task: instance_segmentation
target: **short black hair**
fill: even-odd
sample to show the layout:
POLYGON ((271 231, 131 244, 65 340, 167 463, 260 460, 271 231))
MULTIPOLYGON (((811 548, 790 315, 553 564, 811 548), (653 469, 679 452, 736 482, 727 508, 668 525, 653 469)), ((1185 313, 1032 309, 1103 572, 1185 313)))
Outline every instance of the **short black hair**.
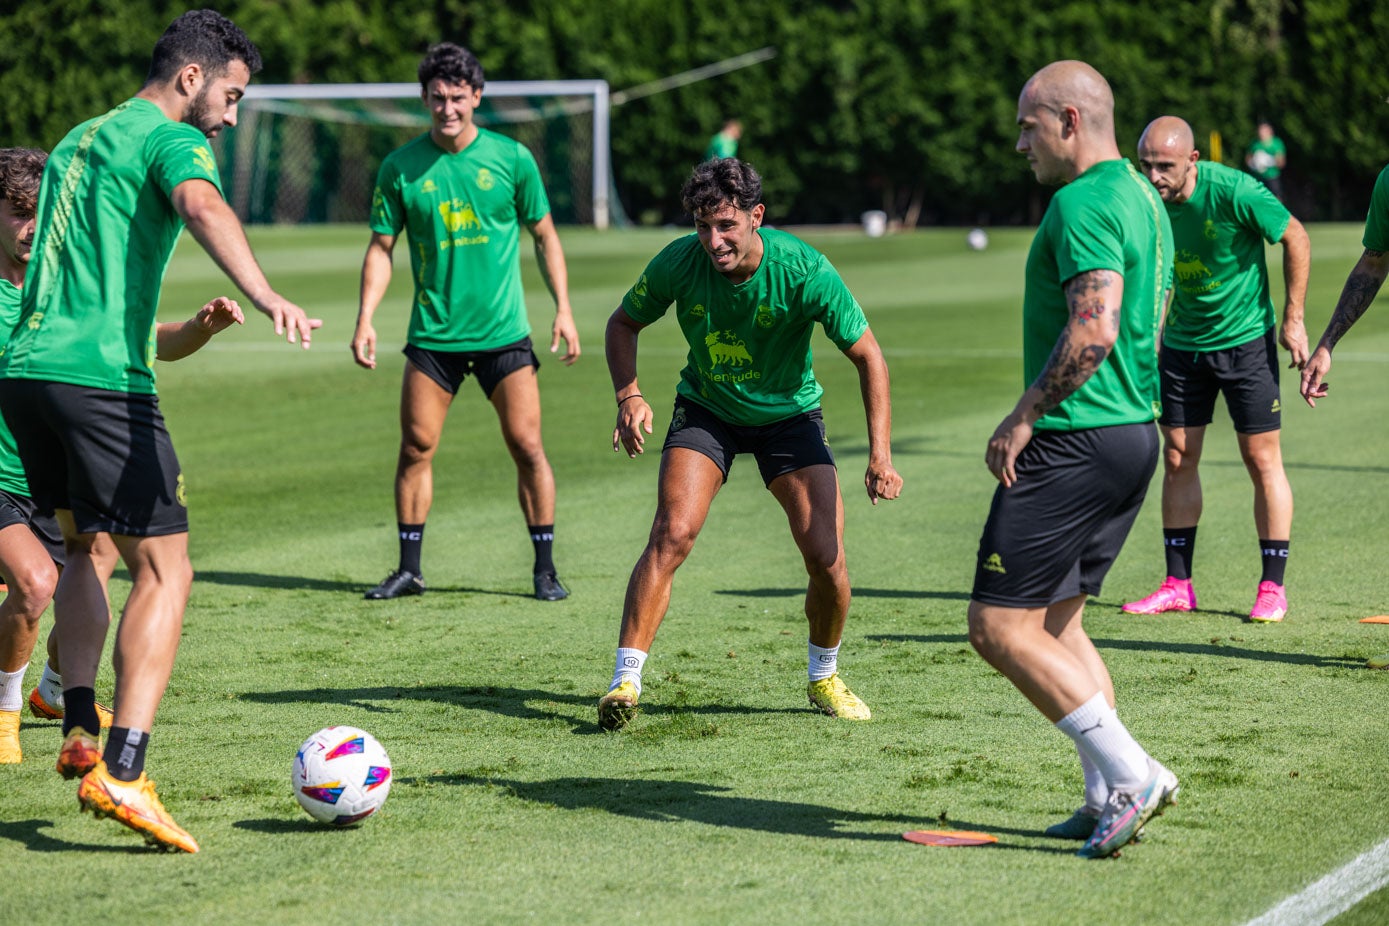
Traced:
POLYGON ((229 19, 214 10, 188 10, 169 25, 155 45, 146 84, 167 82, 187 64, 198 64, 210 80, 223 76, 235 61, 242 61, 253 75, 262 69, 262 61, 259 51, 242 30, 229 19))
POLYGON ((681 190, 681 200, 684 209, 694 216, 715 211, 726 202, 743 211, 749 211, 762 201, 762 183, 760 175, 749 163, 735 158, 710 159, 696 166, 681 190))
POLYGON ((35 212, 38 192, 47 157, 46 153, 38 148, 0 148, 0 201, 9 201, 15 214, 22 216, 32 216, 35 212))
POLYGON ((482 90, 485 83, 483 68, 474 54, 467 49, 450 42, 441 42, 430 47, 418 67, 418 77, 423 91, 427 91, 430 83, 437 79, 449 85, 458 86, 466 85, 475 90, 482 90))

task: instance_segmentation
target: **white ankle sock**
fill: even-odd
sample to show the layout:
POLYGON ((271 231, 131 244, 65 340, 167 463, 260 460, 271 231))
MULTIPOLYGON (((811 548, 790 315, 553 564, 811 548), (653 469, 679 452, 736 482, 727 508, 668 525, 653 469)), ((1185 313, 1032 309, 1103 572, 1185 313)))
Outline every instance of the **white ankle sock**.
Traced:
POLYGON ((812 682, 828 678, 837 673, 837 656, 840 646, 838 645, 832 648, 819 647, 812 642, 808 642, 808 678, 812 682))
POLYGON ((22 705, 23 678, 27 669, 27 665, 14 672, 6 672, 0 671, 0 711, 8 711, 15 712, 19 711, 22 705))
POLYGON ((1110 790, 1133 787, 1142 783, 1149 775, 1147 754, 1126 729, 1106 700, 1102 692, 1097 692, 1093 697, 1057 722, 1056 727, 1071 738, 1079 750, 1094 763, 1110 790))
POLYGON ((65 708, 62 677, 53 671, 46 660, 42 676, 37 686, 44 701, 51 706, 60 709, 65 708))
POLYGON ((643 668, 649 653, 635 648, 627 648, 619 647, 616 652, 615 670, 610 686, 610 690, 615 687, 624 679, 632 682, 640 695, 642 684, 641 679, 643 668))

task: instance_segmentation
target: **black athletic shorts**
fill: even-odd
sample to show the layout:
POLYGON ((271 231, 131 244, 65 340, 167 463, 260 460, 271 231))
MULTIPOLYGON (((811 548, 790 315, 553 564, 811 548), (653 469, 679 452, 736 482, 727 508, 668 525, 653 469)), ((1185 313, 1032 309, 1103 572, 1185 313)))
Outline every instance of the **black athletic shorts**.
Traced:
POLYGON ((534 351, 531 339, 527 337, 512 344, 494 350, 453 352, 435 350, 407 345, 402 352, 417 368, 442 388, 455 396, 468 374, 474 375, 488 399, 504 377, 528 365, 538 370, 540 363, 534 351))
POLYGON ((972 598, 980 603, 1017 608, 1038 608, 1083 594, 1098 595, 1104 578, 1120 551, 1144 499, 1158 460, 1158 434, 1151 422, 1066 432, 1037 431, 1016 462, 1017 481, 1010 488, 997 487, 980 543, 972 598))
POLYGON ((60 528, 52 511, 40 512, 33 499, 27 496, 0 490, 0 530, 15 525, 24 525, 28 527, 58 567, 65 565, 65 548, 60 528))
POLYGON ((721 470, 726 481, 735 456, 740 453, 754 453, 765 486, 781 475, 813 465, 822 464, 834 465, 835 461, 827 440, 821 410, 817 408, 768 425, 742 426, 725 422, 708 409, 681 396, 676 399, 663 451, 678 447, 694 450, 711 459, 721 470))
POLYGON ((1167 427, 1203 427, 1212 421, 1217 394, 1223 392, 1236 433, 1255 434, 1278 430, 1281 426, 1281 406, 1279 386, 1279 362, 1274 332, 1271 327, 1262 336, 1228 349, 1205 352, 1193 352, 1163 347, 1159 353, 1163 412, 1159 423, 1167 427))
POLYGON ((105 532, 126 536, 160 536, 188 532, 188 523, 183 476, 155 395, 135 394, 40 380, 0 379, 0 408, 14 436, 36 506, 41 510, 70 509, 79 533, 105 532))

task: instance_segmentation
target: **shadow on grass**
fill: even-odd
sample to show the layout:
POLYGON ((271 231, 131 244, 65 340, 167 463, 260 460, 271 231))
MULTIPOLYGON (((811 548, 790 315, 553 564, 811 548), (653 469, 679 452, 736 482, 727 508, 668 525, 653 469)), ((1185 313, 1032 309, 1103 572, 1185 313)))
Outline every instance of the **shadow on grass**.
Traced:
MULTIPOLYGON (((526 720, 546 721, 560 720, 571 724, 575 734, 601 734, 596 722, 597 698, 583 695, 554 693, 542 690, 487 686, 432 686, 404 687, 383 686, 379 687, 333 689, 325 688, 245 692, 239 695, 240 700, 268 704, 335 704, 374 713, 395 713, 396 708, 378 703, 404 700, 436 702, 526 720)), ((710 715, 793 714, 809 713, 809 708, 768 708, 729 704, 720 704, 664 706, 658 703, 642 703, 642 712, 647 715, 682 714, 710 715)))
MULTIPOLYGON (((1100 649, 1126 650, 1140 652, 1164 652, 1197 656, 1246 659, 1259 662, 1274 662, 1319 668, 1365 668, 1363 659, 1344 656, 1333 657, 1310 654, 1263 651, 1225 644, 1208 644, 1092 638, 1092 642, 1100 649)), ((868 634, 863 639, 873 641, 936 644, 969 644, 966 634, 868 634)))
POLYGON ((277 818, 258 818, 260 819, 238 820, 231 825, 235 828, 273 835, 336 833, 350 831, 355 827, 339 827, 322 824, 306 818, 297 819, 277 818))
MULTIPOLYGON (((907 589, 863 588, 855 586, 852 591, 855 598, 914 599, 931 599, 968 601, 970 596, 965 592, 916 590, 907 589)), ((716 589, 714 594, 758 598, 799 598, 805 595, 807 587, 803 586, 792 588, 716 589)))
MULTIPOLYGON (((900 842, 903 830, 940 827, 985 829, 995 833, 1039 838, 1040 832, 970 824, 902 814, 870 814, 813 804, 746 797, 733 794, 731 788, 684 780, 597 778, 563 778, 534 782, 461 775, 439 775, 398 780, 400 784, 428 783, 499 788, 524 801, 565 810, 600 810, 616 815, 657 822, 685 820, 713 826, 805 837, 900 842), (888 832, 874 831, 874 824, 897 824, 888 832)), ((1064 854, 1068 850, 998 843, 991 847, 1064 854)))
POLYGON ((0 821, 0 838, 19 843, 31 852, 60 852, 83 851, 128 854, 146 854, 155 851, 139 843, 131 845, 108 845, 73 843, 48 836, 40 831, 55 825, 51 820, 30 819, 17 821, 0 821))
MULTIPOLYGON (((229 586, 287 590, 302 590, 353 593, 359 597, 373 587, 371 583, 247 572, 232 572, 213 570, 200 571, 196 572, 195 581, 205 583, 229 586)), ((507 597, 534 598, 531 590, 524 591, 466 586, 441 586, 429 585, 426 594, 475 594, 507 597)))

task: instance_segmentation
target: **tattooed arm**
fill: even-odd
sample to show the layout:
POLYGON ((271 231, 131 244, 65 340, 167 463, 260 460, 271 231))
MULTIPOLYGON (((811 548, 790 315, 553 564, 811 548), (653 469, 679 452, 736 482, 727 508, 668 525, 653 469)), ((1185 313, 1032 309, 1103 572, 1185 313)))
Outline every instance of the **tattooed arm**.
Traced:
POLYGON ((1124 283, 1121 274, 1108 270, 1095 270, 1079 274, 1064 284, 1070 316, 1045 367, 992 436, 986 451, 986 465, 1006 488, 1016 482, 1015 460, 1031 438, 1034 423, 1082 386, 1106 360, 1118 338, 1124 283))
POLYGON ((1301 394, 1310 406, 1315 407, 1315 399, 1326 397, 1328 384, 1323 381, 1331 366, 1331 353, 1339 341, 1370 306, 1389 272, 1389 252, 1366 249, 1348 277, 1332 317, 1315 351, 1303 370, 1301 380, 1301 394))

